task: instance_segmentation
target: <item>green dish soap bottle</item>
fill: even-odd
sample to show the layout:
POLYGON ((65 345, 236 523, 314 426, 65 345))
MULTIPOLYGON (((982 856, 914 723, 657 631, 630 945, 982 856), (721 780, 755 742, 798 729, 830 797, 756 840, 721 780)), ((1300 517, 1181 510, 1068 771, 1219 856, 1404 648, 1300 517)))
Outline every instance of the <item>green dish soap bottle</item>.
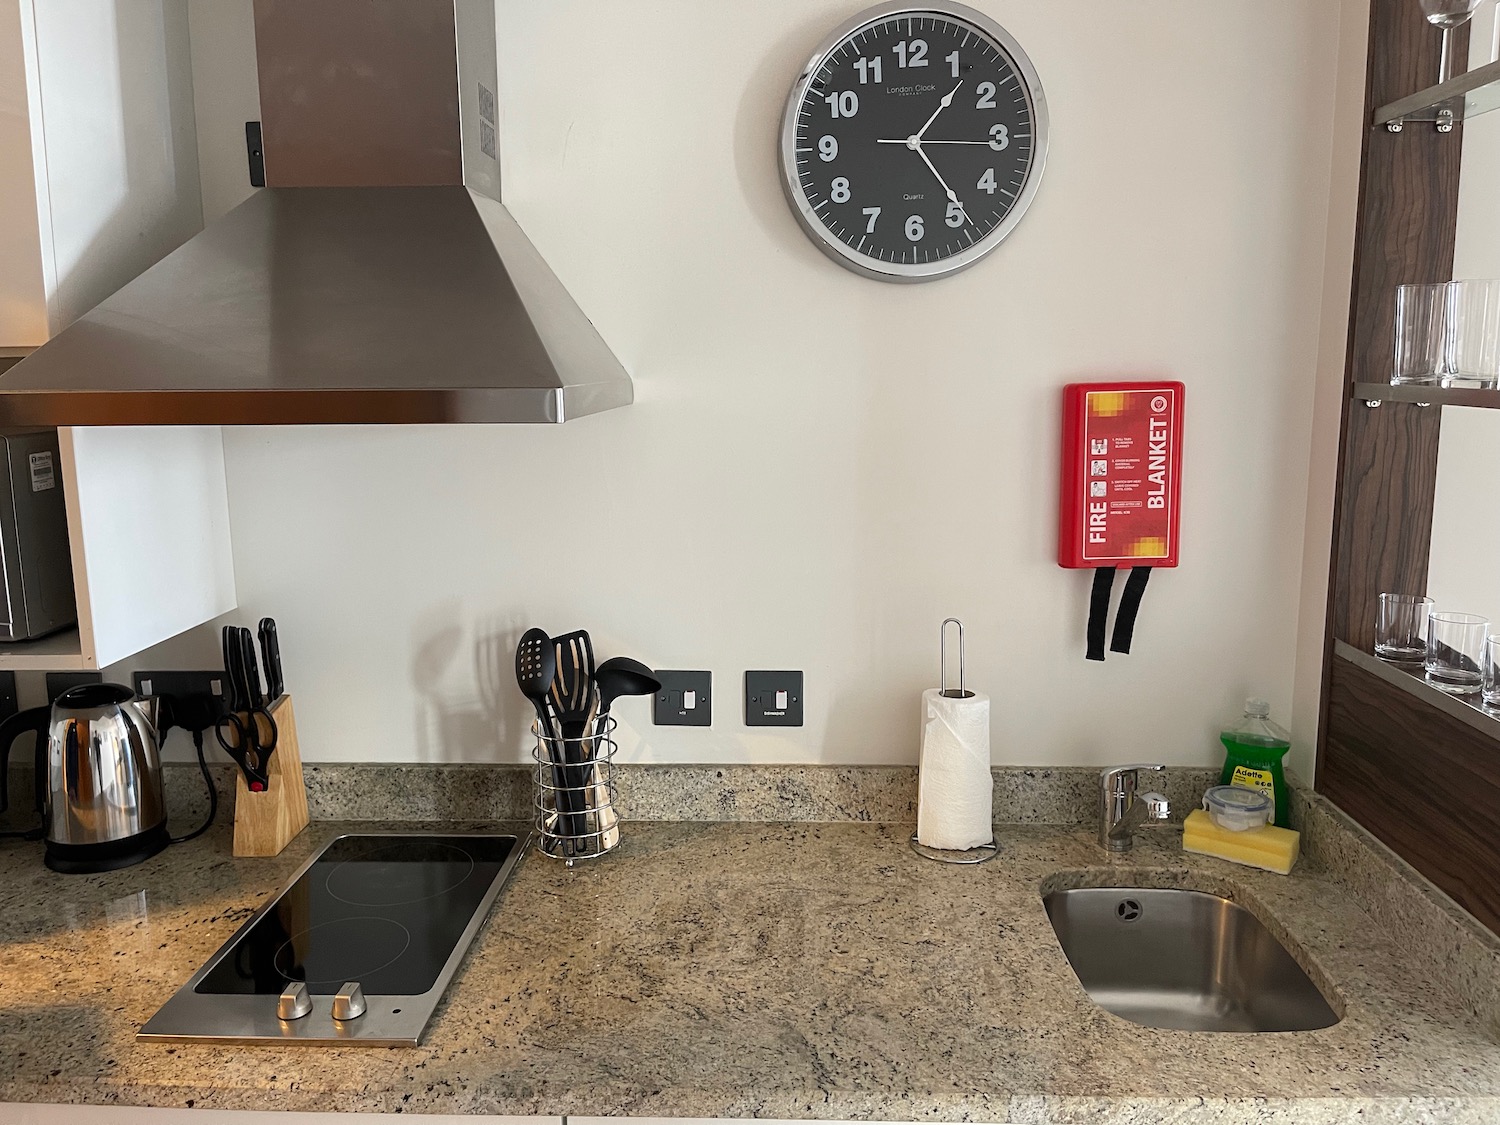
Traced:
POLYGON ((1273 799, 1273 825, 1289 829, 1290 801, 1282 762, 1290 746, 1290 734, 1270 719, 1270 704, 1264 700, 1251 698, 1246 701, 1243 718, 1239 723, 1220 734, 1227 753, 1220 783, 1262 791, 1273 799))

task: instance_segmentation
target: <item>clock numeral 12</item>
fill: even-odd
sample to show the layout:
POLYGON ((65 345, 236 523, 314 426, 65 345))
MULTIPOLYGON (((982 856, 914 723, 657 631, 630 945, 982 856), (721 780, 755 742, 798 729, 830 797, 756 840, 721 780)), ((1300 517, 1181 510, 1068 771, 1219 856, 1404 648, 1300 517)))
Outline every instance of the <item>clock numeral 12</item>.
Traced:
POLYGON ((892 49, 898 56, 900 68, 914 67, 924 67, 928 65, 926 57, 928 46, 925 40, 919 39, 908 41, 897 42, 892 49))

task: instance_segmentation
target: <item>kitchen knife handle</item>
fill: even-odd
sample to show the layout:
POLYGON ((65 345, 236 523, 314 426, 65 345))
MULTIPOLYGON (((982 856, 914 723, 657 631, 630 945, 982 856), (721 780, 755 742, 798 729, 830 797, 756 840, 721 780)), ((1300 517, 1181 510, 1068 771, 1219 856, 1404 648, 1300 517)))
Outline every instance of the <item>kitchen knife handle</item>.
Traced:
POLYGON ((262 619, 259 625, 259 636, 263 661, 265 668, 268 702, 274 702, 284 694, 285 688, 276 623, 273 618, 267 617, 262 619))
POLYGON ((246 690, 247 710, 262 709, 265 701, 261 691, 259 663, 254 636, 248 628, 240 628, 239 633, 241 649, 241 668, 246 690))
POLYGON ((246 702, 243 692, 243 685, 239 667, 241 658, 237 632, 235 626, 223 626, 221 637, 225 673, 229 688, 227 704, 230 713, 237 713, 246 709, 246 702))

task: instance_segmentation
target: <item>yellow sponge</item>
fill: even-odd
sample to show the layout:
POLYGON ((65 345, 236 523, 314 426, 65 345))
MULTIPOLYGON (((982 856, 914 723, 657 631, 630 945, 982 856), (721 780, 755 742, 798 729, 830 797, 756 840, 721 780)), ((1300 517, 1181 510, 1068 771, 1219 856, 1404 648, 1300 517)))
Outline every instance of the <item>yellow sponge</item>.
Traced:
POLYGON ((1183 846, 1186 851, 1212 856, 1281 874, 1289 874, 1300 854, 1300 832, 1268 825, 1255 829, 1237 832, 1224 829, 1215 824, 1204 809, 1196 809, 1188 815, 1184 823, 1183 846))

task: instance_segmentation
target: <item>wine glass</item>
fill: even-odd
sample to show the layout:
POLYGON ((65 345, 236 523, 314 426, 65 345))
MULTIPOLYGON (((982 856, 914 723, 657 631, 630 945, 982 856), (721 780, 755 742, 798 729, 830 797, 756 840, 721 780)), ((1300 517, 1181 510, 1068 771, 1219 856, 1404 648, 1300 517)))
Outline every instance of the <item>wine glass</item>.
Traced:
POLYGON ((1483 0, 1419 0, 1428 21, 1442 30, 1442 40, 1439 83, 1447 81, 1452 75, 1452 31, 1461 26, 1471 18, 1483 0))

